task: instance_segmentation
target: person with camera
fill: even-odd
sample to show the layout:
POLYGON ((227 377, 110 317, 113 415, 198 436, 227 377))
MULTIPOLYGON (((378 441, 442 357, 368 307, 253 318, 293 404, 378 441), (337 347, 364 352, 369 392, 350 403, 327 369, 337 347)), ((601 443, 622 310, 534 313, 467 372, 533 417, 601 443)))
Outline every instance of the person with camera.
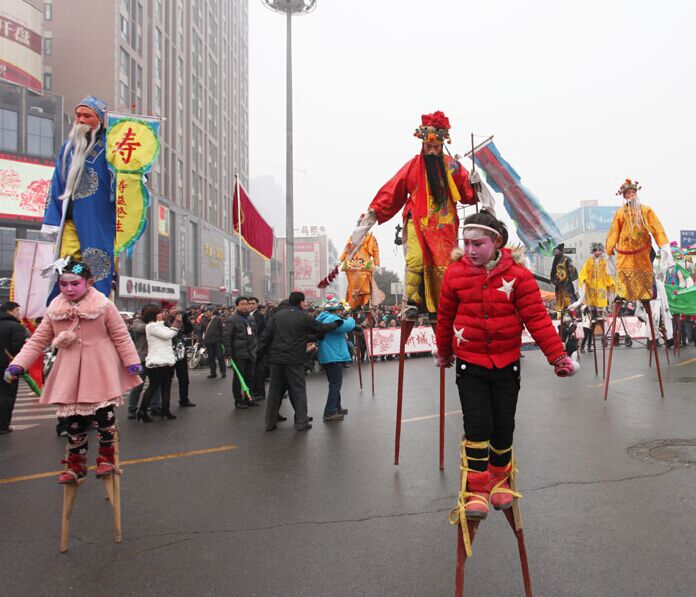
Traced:
POLYGON ((185 337, 190 335, 193 331, 193 326, 189 318, 188 314, 174 303, 168 302, 164 305, 167 309, 167 316, 166 325, 171 328, 179 314, 181 321, 181 325, 176 336, 172 340, 172 344, 176 360, 174 366, 174 372, 178 380, 179 390, 179 405, 181 408, 194 407, 197 405, 189 400, 189 381, 188 364, 186 356, 186 352, 185 337))

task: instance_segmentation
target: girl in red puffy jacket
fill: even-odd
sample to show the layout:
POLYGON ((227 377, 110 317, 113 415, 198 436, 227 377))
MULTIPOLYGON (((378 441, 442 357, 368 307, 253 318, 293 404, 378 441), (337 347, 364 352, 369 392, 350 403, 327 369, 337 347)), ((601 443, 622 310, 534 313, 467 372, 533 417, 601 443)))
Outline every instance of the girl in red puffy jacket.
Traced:
POLYGON ((509 484, 516 405, 520 386, 520 351, 523 326, 527 328, 559 376, 564 377, 574 374, 577 366, 566 354, 558 334, 544 307, 536 280, 524 264, 522 251, 503 248, 508 239, 506 226, 485 210, 467 217, 464 224, 464 250, 456 249, 453 253, 454 262, 446 270, 441 287, 436 334, 438 367, 449 367, 456 362, 456 377, 464 419, 466 466, 465 514, 468 519, 481 520, 487 516, 490 502, 496 510, 511 507, 515 495, 509 484))

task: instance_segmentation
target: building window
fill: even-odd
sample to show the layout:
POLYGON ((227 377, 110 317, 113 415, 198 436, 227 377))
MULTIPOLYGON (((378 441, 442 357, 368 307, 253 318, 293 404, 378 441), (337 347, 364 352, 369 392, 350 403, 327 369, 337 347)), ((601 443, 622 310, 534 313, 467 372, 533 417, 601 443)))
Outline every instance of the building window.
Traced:
POLYGON ((37 116, 27 115, 27 151, 29 154, 49 157, 53 156, 53 139, 54 123, 52 119, 37 116))
POLYGON ((52 3, 50 2, 45 2, 44 5, 44 19, 48 21, 52 20, 52 3))
POLYGON ((45 91, 50 91, 52 88, 52 74, 50 73, 44 73, 43 78, 43 87, 45 91))
POLYGON ((44 55, 51 55, 52 53, 52 38, 50 37, 44 37, 43 40, 43 47, 44 55))
POLYGON ((121 37, 126 41, 128 41, 129 37, 128 36, 128 30, 129 24, 128 20, 125 16, 121 15, 120 18, 120 25, 121 37))
POLYGON ((125 76, 127 79, 129 76, 129 72, 130 58, 127 52, 121 47, 119 55, 120 56, 119 63, 119 68, 120 74, 125 76))
POLYGON ((16 235, 16 228, 0 228, 0 269, 7 271, 12 271, 14 267, 14 258, 16 235))
POLYGON ((18 148, 18 112, 4 109, 0 109, 0 149, 8 151, 16 152, 18 148))

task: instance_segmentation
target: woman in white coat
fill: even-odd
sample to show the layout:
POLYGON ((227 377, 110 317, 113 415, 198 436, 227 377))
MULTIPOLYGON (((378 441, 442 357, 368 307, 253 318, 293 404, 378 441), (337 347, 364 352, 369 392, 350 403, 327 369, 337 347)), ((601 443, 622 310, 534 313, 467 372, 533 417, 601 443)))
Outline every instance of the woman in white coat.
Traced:
POLYGON ((165 327, 165 321, 167 314, 159 305, 153 304, 145 307, 142 313, 142 320, 147 325, 145 329, 148 349, 146 360, 146 372, 149 382, 148 386, 143 395, 136 419, 148 423, 153 422, 147 413, 151 400, 157 389, 160 390, 162 400, 161 417, 170 420, 177 418, 170 412, 170 392, 176 357, 173 350, 172 340, 177 334, 182 324, 182 319, 179 313, 170 327, 165 327))

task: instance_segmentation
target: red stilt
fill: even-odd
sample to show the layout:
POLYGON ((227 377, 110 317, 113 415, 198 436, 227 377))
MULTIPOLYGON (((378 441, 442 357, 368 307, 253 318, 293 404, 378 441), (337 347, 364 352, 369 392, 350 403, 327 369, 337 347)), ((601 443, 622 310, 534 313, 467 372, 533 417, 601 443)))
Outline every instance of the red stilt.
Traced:
POLYGON ((439 469, 444 471, 444 454, 445 408, 445 368, 440 368, 440 415, 439 438, 439 469))
POLYGON ((368 322, 370 326, 370 352, 371 380, 371 384, 372 396, 376 395, 375 394, 374 371, 374 353, 373 336, 373 332, 375 321, 371 313, 368 314, 368 322))
POLYGON ((509 508, 503 511, 510 526, 515 534, 518 544, 518 548, 526 597, 531 597, 532 595, 531 582, 523 530, 521 522, 518 524, 515 519, 513 508, 509 508))
POLYGON ((592 326, 591 335, 592 346, 593 350, 594 360, 595 375, 598 375, 597 350, 596 352, 596 335, 595 331, 597 323, 596 320, 592 326))
POLYGON ((361 357, 360 344, 357 333, 354 334, 356 352, 357 368, 358 366, 359 384, 360 389, 362 392, 363 387, 361 367, 361 357))
POLYGON ((606 336, 604 322, 603 318, 600 325, 602 334, 602 349, 603 371, 603 379, 605 378, 606 372, 606 358, 605 354, 606 350, 606 336))
POLYGON ((396 424, 395 439, 395 457, 394 464, 398 466, 399 462, 400 442, 402 413, 403 391, 404 365, 405 359, 405 346, 412 329, 414 326, 414 322, 401 319, 399 362, 398 377, 397 402, 396 424))
MULTIPOLYGON (((464 545, 464 541, 461 528, 457 526, 457 558, 455 584, 455 597, 463 597, 464 585, 464 578, 465 566, 467 558, 464 545)), ((470 541, 473 546, 473 544, 479 524, 479 521, 467 521, 470 541)))
POLYGON ((654 352, 656 367, 658 375, 658 379, 660 388, 661 398, 664 398, 664 392, 659 359, 656 340, 654 325, 652 317, 652 313, 651 306, 649 301, 645 301, 644 304, 649 320, 650 327, 652 339, 652 350, 654 352))
POLYGON ((610 329, 610 344, 606 378, 605 383, 604 400, 607 401, 608 393, 608 388, 610 381, 611 368, 614 344, 614 336, 616 328, 616 324, 621 306, 621 301, 616 301, 614 304, 613 317, 610 329))

